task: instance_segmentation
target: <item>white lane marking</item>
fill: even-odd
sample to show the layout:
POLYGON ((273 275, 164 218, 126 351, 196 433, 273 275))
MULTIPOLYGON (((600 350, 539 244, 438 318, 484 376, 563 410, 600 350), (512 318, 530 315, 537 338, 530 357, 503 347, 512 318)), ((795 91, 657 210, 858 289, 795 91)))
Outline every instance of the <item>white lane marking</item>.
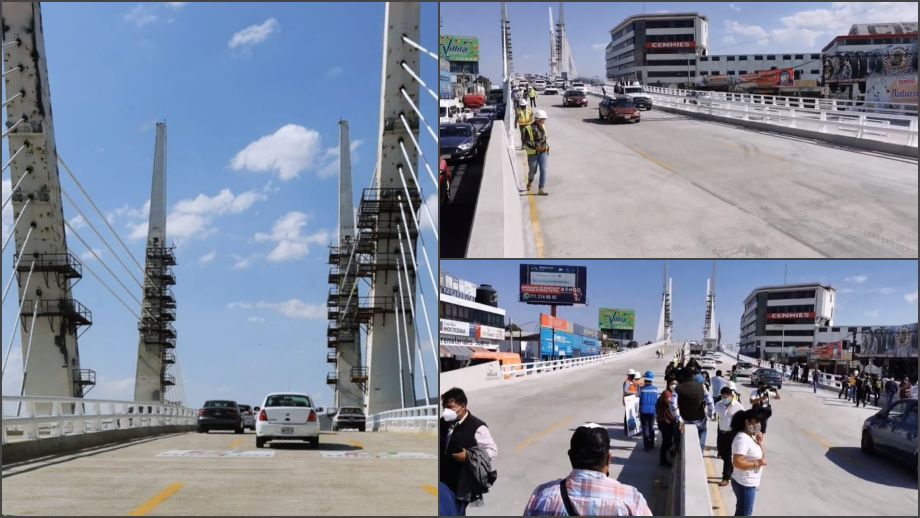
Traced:
POLYGON ((365 452, 361 451, 341 452, 332 452, 325 451, 321 452, 323 458, 346 459, 376 459, 380 458, 385 459, 437 459, 436 455, 427 453, 413 452, 365 452))
POLYGON ((263 451, 230 451, 194 450, 168 450, 156 456, 161 457, 180 457, 203 458, 228 457, 239 458, 252 458, 256 457, 263 458, 270 458, 275 456, 275 451, 271 450, 263 451))

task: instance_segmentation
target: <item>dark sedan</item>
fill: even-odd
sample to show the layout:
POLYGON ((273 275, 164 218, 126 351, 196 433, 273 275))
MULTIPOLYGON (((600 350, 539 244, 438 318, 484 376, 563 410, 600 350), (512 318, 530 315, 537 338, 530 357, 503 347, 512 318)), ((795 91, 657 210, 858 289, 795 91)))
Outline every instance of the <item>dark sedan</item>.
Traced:
POLYGON ((567 90, 563 95, 563 106, 576 106, 576 107, 588 105, 588 101, 587 97, 585 93, 578 90, 567 90))
POLYGON ((467 119, 465 122, 472 125, 479 135, 487 136, 491 134, 492 127, 493 123, 493 119, 483 116, 478 116, 467 119))
POLYGON ((498 118, 498 109, 493 105, 488 105, 479 109, 476 113, 476 117, 485 117, 491 120, 498 118))
POLYGON ((606 98, 599 103, 599 119, 614 122, 640 122, 641 117, 639 109, 636 106, 630 99, 623 97, 606 98))
POLYGON ((449 162, 464 161, 476 156, 479 150, 480 144, 478 133, 472 124, 464 123, 446 124, 439 126, 439 152, 440 156, 449 162))
POLYGON ((865 420, 862 430, 861 449, 868 454, 879 452, 904 462, 916 469, 918 461, 918 401, 914 399, 902 399, 894 402, 874 415, 865 420))
POLYGON ((772 388, 781 389, 784 377, 782 373, 776 370, 767 368, 762 368, 755 371, 751 376, 751 383, 758 386, 761 382, 772 388))
POLYGON ((198 412, 197 423, 197 433, 206 433, 214 429, 232 430, 236 433, 243 433, 244 431, 241 411, 236 401, 224 400, 208 400, 198 412))

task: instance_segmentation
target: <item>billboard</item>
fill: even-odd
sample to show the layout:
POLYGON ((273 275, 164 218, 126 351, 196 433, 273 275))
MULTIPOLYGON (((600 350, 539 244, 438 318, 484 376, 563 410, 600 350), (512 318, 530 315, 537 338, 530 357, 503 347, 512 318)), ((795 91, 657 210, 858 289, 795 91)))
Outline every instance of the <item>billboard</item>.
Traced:
POLYGON ((817 344, 811 351, 811 359, 822 360, 839 360, 848 361, 852 360, 852 350, 844 350, 842 341, 837 341, 835 342, 817 344))
POLYGON ((470 301, 475 301, 476 296, 477 284, 457 278, 450 275, 441 273, 439 277, 441 293, 447 295, 470 301))
POLYGON ((870 102, 908 104, 918 104, 918 77, 915 75, 889 76, 874 75, 867 78, 867 87, 866 100, 870 102))
POLYGON ((557 330, 543 327, 540 332, 541 357, 579 357, 596 355, 600 353, 600 346, 599 341, 595 338, 578 335, 571 332, 557 330))
POLYGON ((785 69, 767 70, 746 74, 739 75, 739 86, 744 87, 751 87, 766 88, 792 86, 794 85, 794 68, 783 68, 785 69))
POLYGON ((823 55, 823 76, 825 83, 832 83, 843 84, 861 82, 872 76, 881 76, 916 75, 917 71, 917 44, 890 44, 886 45, 878 45, 870 51, 838 52, 838 46, 823 55))
POLYGON ((480 58, 480 50, 478 37, 470 37, 447 35, 440 35, 439 54, 440 58, 449 62, 478 62, 480 58))
POLYGON ((520 264, 520 302, 532 304, 559 305, 585 304, 586 299, 586 267, 580 266, 568 266, 536 265, 520 264))
POLYGON ((857 333, 855 342, 860 345, 859 356, 894 357, 918 357, 918 325, 914 323, 909 325, 895 326, 882 326, 862 327, 857 333))
POLYGON ((617 330, 635 330, 635 311, 631 309, 600 308, 599 313, 599 328, 606 330, 610 329, 617 330))

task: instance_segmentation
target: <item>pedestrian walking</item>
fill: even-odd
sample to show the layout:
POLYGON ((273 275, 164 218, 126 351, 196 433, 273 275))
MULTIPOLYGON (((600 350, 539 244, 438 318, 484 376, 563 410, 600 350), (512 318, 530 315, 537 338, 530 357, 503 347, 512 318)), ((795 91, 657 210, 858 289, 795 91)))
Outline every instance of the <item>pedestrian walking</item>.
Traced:
POLYGON ((838 400, 846 394, 848 395, 849 385, 849 378, 846 376, 841 376, 840 382, 841 384, 841 388, 838 394, 838 400))
POLYGON ((912 386, 910 379, 906 376, 905 376, 899 386, 899 399, 907 399, 911 398, 911 394, 912 386))
POLYGON ((576 429, 571 437, 568 455, 573 470, 564 478, 555 480, 539 485, 533 492, 523 512, 523 516, 653 516, 644 496, 635 487, 623 484, 610 477, 609 467, 611 460, 609 435, 607 429, 593 422, 576 429))
POLYGON ((757 408, 735 413, 732 427, 734 434, 731 450, 734 470, 731 476, 731 485, 736 498, 735 516, 752 516, 756 495, 760 485, 764 466, 766 466, 762 414, 757 408))
POLYGON ((711 389, 711 380, 708 371, 704 371, 703 373, 704 381, 704 386, 707 392, 708 393, 712 394, 711 389))
POLYGON ((798 376, 799 372, 799 367, 798 363, 797 363, 793 365, 791 374, 792 378, 795 382, 799 380, 798 376))
POLYGON ((643 378, 644 384, 639 391, 639 414, 642 432, 644 449, 647 451, 654 450, 656 410, 655 406, 659 395, 657 388, 653 385, 654 377, 654 373, 650 370, 645 372, 643 378))
POLYGON ((858 371, 854 370, 849 382, 848 397, 848 401, 855 401, 856 396, 857 392, 857 385, 858 371))
POLYGON ((657 425, 662 437, 659 459, 659 465, 668 467, 672 466, 668 455, 672 449, 678 425, 677 412, 674 411, 672 403, 674 396, 673 390, 677 386, 670 382, 659 396, 655 406, 657 425))
POLYGON ((717 448, 718 456, 723 460, 722 479, 719 485, 724 487, 728 485, 733 471, 733 465, 731 448, 734 435, 731 428, 732 417, 738 412, 745 409, 735 397, 735 383, 730 383, 720 389, 720 401, 715 404, 715 414, 718 420, 717 431, 717 448))
POLYGON ((882 384, 881 379, 879 375, 875 374, 872 379, 872 392, 875 398, 874 405, 878 406, 881 393, 882 384))
POLYGON ((470 503, 482 500, 483 495, 494 480, 495 472, 491 466, 498 454, 497 446, 485 422, 472 415, 467 408, 468 401, 463 389, 451 388, 442 395, 441 400, 444 408, 439 425, 440 445, 439 468, 439 481, 443 483, 454 493, 458 515, 465 515, 466 508, 470 503), (489 477, 484 481, 483 476, 489 477))
POLYGON ((536 103, 537 93, 534 87, 530 86, 529 88, 528 95, 530 102, 531 107, 536 107, 536 103))
POLYGON ((531 188, 538 166, 540 170, 539 187, 538 195, 547 196, 549 194, 544 190, 546 179, 548 175, 548 165, 549 149, 546 132, 544 126, 547 116, 545 110, 536 110, 534 116, 534 123, 525 128, 525 136, 523 140, 523 144, 527 154, 529 169, 527 187, 528 192, 531 188))
POLYGON ((801 378, 803 383, 807 383, 809 380, 809 375, 808 377, 809 371, 809 367, 806 363, 803 368, 802 378, 801 378))
POLYGON ((772 407, 772 400, 777 400, 781 399, 778 393, 776 394, 771 393, 765 382, 761 381, 756 390, 751 393, 750 400, 753 408, 759 410, 761 418, 762 428, 762 432, 765 434, 767 430, 767 423, 773 412, 772 407))
POLYGON ((886 407, 893 402, 898 391, 898 385, 893 378, 889 378, 884 385, 887 398, 886 399, 886 407))
POLYGON ((720 396, 722 388, 728 384, 728 380, 722 377, 722 371, 717 369, 716 375, 711 381, 711 392, 714 400, 720 396))
POLYGON ((816 368, 813 372, 812 376, 813 392, 816 393, 820 378, 820 373, 816 368))
POLYGON ((737 363, 732 368, 730 376, 730 381, 737 383, 738 373, 737 363))

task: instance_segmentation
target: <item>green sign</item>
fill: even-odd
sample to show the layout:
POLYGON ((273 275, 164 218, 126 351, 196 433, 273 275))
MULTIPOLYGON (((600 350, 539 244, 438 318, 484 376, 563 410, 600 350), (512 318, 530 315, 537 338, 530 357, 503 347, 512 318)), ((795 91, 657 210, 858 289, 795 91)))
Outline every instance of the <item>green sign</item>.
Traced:
POLYGON ((440 35, 439 54, 440 58, 449 62, 478 62, 480 53, 479 41, 478 37, 469 37, 446 35, 440 35))
POLYGON ((599 328, 603 330, 634 330, 635 326, 635 311, 631 309, 600 308, 599 313, 599 328))

